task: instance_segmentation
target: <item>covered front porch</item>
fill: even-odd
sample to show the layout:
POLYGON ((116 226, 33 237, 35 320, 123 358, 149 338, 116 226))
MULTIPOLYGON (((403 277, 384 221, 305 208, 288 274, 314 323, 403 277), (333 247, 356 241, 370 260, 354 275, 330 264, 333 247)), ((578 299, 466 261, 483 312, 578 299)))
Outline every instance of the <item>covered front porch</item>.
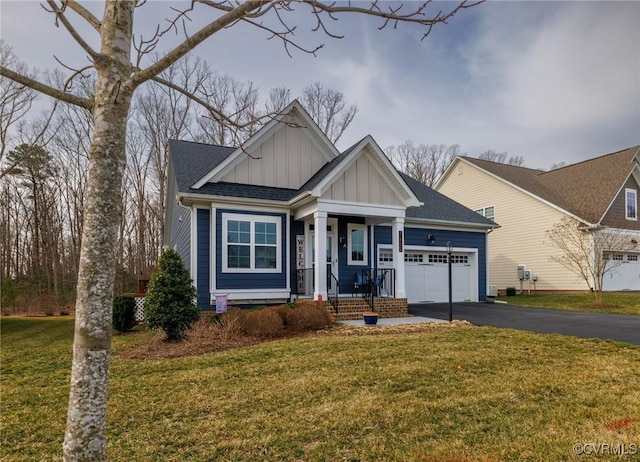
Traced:
POLYGON ((368 207, 351 206, 349 214, 336 214, 325 211, 314 211, 302 218, 296 214, 293 218, 292 229, 295 234, 292 253, 295 257, 292 267, 291 288, 292 298, 307 298, 326 302, 340 319, 359 319, 364 311, 376 311, 380 316, 391 317, 408 315, 405 288, 403 239, 404 223, 403 210, 394 209, 391 216, 384 216, 389 210, 375 210, 383 216, 364 215, 373 211, 368 207), (383 252, 376 248, 374 230, 376 225, 388 225, 392 230, 393 241, 390 250, 387 245, 383 252))

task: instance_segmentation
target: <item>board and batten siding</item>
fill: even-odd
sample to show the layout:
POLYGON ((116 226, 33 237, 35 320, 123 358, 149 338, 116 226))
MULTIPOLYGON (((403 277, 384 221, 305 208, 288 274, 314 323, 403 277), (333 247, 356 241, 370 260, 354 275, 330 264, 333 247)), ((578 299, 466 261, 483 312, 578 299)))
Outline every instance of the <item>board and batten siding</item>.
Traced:
MULTIPOLYGON (((557 255, 561 252, 549 244, 545 233, 566 215, 554 208, 502 181, 495 178, 467 163, 463 163, 460 175, 458 165, 454 165, 448 176, 438 187, 438 191, 473 210, 491 206, 495 207, 495 221, 501 227, 494 230, 488 236, 489 276, 489 285, 495 285, 500 289, 511 287, 521 288, 517 274, 517 265, 524 265, 539 277, 535 287, 540 290, 588 290, 586 283, 571 272, 549 259, 553 255, 557 255)), ((524 288, 528 288, 525 281, 524 288)))
POLYGON ((242 161, 223 177, 222 181, 235 183, 260 185, 274 187, 298 189, 314 175, 328 160, 325 156, 307 133, 304 128, 282 125, 274 134, 252 150, 242 161))
POLYGON ((395 191, 389 186, 388 182, 380 172, 369 156, 365 153, 356 159, 350 167, 341 175, 336 179, 322 196, 322 198, 337 201, 356 202, 385 205, 398 206, 402 205, 395 191))

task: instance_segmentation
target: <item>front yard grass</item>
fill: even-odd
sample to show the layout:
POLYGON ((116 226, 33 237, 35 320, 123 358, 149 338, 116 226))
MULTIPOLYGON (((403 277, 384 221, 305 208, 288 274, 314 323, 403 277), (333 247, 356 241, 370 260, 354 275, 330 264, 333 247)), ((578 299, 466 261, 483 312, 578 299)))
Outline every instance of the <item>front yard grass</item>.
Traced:
MULTIPOLYGON (((147 331, 114 336, 108 411, 108 458, 113 461, 249 461, 542 461, 595 460, 594 456, 574 455, 574 445, 587 443, 622 444, 627 450, 640 445, 640 347, 621 343, 465 325, 404 333, 365 335, 366 330, 332 331, 267 342, 238 349, 176 359, 150 360, 123 359, 119 354, 125 347, 150 340, 147 331)), ((65 424, 73 328, 72 318, 2 318, 1 461, 59 460, 65 424)), ((628 455, 620 460, 634 460, 638 455, 628 455)))
POLYGON ((594 306, 593 297, 590 293, 557 294, 533 294, 529 295, 525 293, 513 296, 502 296, 497 299, 503 301, 511 305, 559 309, 575 311, 598 312, 618 314, 627 314, 640 315, 640 293, 606 292, 603 295, 603 305, 594 306))

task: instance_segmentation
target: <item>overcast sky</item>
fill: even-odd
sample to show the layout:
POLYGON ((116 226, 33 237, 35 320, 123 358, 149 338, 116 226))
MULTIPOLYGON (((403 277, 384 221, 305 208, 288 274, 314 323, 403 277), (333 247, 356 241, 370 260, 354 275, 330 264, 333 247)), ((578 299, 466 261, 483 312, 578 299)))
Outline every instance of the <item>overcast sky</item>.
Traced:
MULTIPOLYGON (((194 51, 216 70, 242 81, 251 80, 266 94, 272 87, 288 86, 296 96, 302 88, 316 81, 343 92, 348 101, 356 103, 360 111, 337 147, 343 149, 370 133, 382 148, 408 140, 430 144, 459 144, 463 152, 474 157, 488 149, 524 156, 528 167, 547 169, 556 162, 573 163, 640 144, 640 2, 587 2, 514 2, 489 2, 460 13, 446 24, 437 26, 423 42, 419 28, 400 24, 396 30, 378 30, 379 20, 353 16, 331 24, 332 31, 347 36, 339 41, 311 31, 313 24, 307 12, 295 35, 308 46, 325 44, 316 57, 297 52, 290 59, 277 39, 267 40, 267 33, 248 26, 234 27, 216 35, 194 51)), ((1 36, 20 58, 39 69, 58 68, 54 54, 70 66, 81 67, 87 64, 83 53, 62 28, 55 29, 52 16, 41 8, 38 1, 0 1, 1 36)), ((151 1, 135 14, 138 31, 149 30, 160 20, 171 15, 168 2, 151 1)), ((203 8, 193 17, 195 26, 207 19, 208 9, 203 8)), ((453 5, 449 2, 433 2, 432 7, 445 10, 453 5)), ((96 44, 97 35, 82 27, 90 43, 96 44)), ((91 9, 101 17, 100 2, 90 2, 91 9)), ((170 42, 160 44, 168 50, 170 42)))

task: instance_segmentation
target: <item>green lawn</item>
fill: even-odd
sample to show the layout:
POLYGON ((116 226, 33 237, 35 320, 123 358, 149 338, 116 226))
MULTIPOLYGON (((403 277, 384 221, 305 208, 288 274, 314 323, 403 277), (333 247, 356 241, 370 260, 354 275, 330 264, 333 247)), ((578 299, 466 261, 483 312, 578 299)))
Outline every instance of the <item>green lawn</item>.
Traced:
MULTIPOLYGON (((374 335, 342 335, 338 332, 271 341, 245 348, 179 359, 145 361, 119 358, 116 354, 125 346, 148 340, 148 332, 114 336, 108 416, 108 455, 110 461, 248 461, 539 461, 597 460, 593 457, 573 455, 573 445, 585 443, 640 445, 640 348, 627 344, 470 326, 417 332, 374 335)), ((73 327, 71 318, 2 318, 1 461, 36 461, 59 460, 65 424, 73 327)), ((637 460, 637 456, 629 457, 617 460, 637 460)))
POLYGON ((593 296, 587 293, 581 294, 522 294, 508 297, 504 296, 497 299, 512 305, 538 307, 556 309, 562 309, 576 311, 602 312, 609 313, 640 315, 640 293, 606 292, 603 295, 603 306, 593 306, 593 296))

